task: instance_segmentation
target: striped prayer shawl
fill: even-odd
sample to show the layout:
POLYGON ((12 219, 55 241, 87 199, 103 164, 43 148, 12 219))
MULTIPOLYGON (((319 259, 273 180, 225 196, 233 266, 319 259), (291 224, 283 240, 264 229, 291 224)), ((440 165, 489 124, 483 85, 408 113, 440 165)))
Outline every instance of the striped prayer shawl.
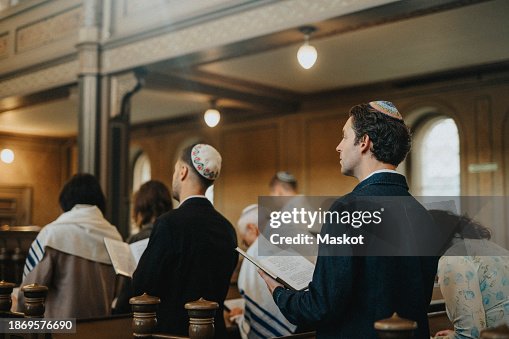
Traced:
POLYGON ((50 247, 61 252, 80 257, 88 260, 108 264, 112 264, 104 244, 104 238, 106 237, 118 240, 123 240, 115 227, 105 220, 101 212, 96 206, 84 205, 76 205, 73 209, 60 215, 55 221, 47 225, 41 230, 31 246, 28 253, 24 268, 23 277, 30 273, 43 258, 46 247, 50 247))
POLYGON ((260 338, 268 338, 292 334, 292 330, 288 326, 288 325, 281 321, 269 312, 263 308, 242 291, 241 292, 241 296, 246 299, 245 314, 244 315, 250 326, 250 331, 248 335, 249 339, 260 338))

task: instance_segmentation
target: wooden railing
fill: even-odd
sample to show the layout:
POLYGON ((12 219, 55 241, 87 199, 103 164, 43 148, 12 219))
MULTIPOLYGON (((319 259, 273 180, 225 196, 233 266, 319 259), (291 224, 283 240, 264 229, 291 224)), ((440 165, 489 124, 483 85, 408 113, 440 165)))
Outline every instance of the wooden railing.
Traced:
MULTIPOLYGON (((99 339, 104 338, 133 338, 174 339, 212 339, 214 335, 214 315, 219 307, 217 303, 202 299, 187 303, 185 307, 189 315, 189 336, 186 337, 156 332, 157 321, 156 312, 161 299, 146 294, 137 297, 131 298, 130 302, 133 312, 133 316, 128 315, 108 317, 97 319, 76 320, 76 333, 72 334, 63 333, 41 334, 16 334, 16 338, 45 339, 59 339, 71 336, 76 339, 85 338, 99 339)), ((43 318, 45 309, 44 302, 48 291, 47 287, 35 284, 23 286, 21 290, 24 294, 25 305, 22 312, 11 312, 12 303, 11 294, 16 284, 0 281, 0 318, 43 318)), ((390 318, 375 322, 374 326, 379 338, 406 339, 414 338, 414 332, 417 327, 416 322, 401 318, 395 314, 390 318)), ((480 339, 509 339, 509 328, 505 325, 499 327, 485 330, 481 332, 480 339)), ((308 332, 278 338, 307 339, 312 339, 316 337, 316 332, 308 332)))

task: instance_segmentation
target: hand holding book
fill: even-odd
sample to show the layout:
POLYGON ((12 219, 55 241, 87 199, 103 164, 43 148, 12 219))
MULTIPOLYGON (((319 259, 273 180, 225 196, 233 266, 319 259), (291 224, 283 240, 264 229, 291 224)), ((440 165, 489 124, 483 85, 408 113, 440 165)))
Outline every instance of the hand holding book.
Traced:
POLYGON ((285 287, 292 290, 306 290, 310 282, 311 282, 314 270, 314 265, 304 257, 292 252, 285 250, 280 252, 275 255, 267 257, 254 258, 239 248, 237 246, 236 250, 243 256, 270 277, 285 287))

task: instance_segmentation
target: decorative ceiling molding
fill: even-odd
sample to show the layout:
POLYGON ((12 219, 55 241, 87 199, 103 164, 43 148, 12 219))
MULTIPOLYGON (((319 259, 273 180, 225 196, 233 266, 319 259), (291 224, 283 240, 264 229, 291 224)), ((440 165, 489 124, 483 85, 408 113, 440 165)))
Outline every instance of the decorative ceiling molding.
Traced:
POLYGON ((24 74, 0 81, 0 98, 3 98, 11 96, 18 96, 41 91, 77 82, 77 76, 79 68, 79 63, 76 59, 72 61, 49 67, 26 74, 24 74))
POLYGON ((102 72, 106 74, 120 71, 195 52, 229 44, 280 31, 312 22, 319 21, 348 14, 354 12, 393 2, 396 0, 293 0, 291 1, 280 1, 239 13, 164 34, 128 44, 105 50, 102 55, 102 72))

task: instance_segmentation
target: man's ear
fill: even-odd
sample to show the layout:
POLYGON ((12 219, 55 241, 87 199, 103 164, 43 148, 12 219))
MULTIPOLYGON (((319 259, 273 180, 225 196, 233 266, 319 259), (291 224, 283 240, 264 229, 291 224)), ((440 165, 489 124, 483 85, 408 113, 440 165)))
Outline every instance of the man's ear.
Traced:
POLYGON ((370 150, 371 148, 371 141, 368 135, 366 133, 361 139, 359 143, 360 144, 362 153, 364 153, 370 150))
POLYGON ((253 223, 249 223, 245 226, 247 227, 247 231, 252 231, 250 230, 254 231, 257 236, 259 235, 259 231, 258 227, 254 224, 253 223))
POLYGON ((182 181, 186 179, 188 177, 189 173, 189 168, 186 164, 182 163, 180 167, 179 174, 180 180, 182 181))

